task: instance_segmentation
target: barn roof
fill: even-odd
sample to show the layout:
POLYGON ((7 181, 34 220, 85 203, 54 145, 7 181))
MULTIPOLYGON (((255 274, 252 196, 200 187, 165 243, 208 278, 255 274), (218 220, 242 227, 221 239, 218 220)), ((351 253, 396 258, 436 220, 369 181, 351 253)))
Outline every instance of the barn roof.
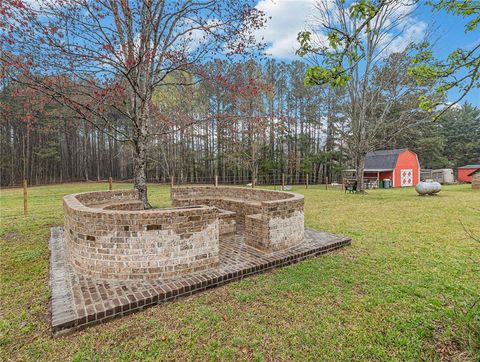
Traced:
POLYGON ((460 169, 470 169, 468 168, 475 169, 480 169, 480 164, 473 164, 469 165, 466 165, 461 167, 457 167, 460 169))
POLYGON ((367 153, 365 161, 365 171, 372 170, 393 170, 395 167, 397 162, 398 156, 408 149, 395 149, 393 150, 380 150, 367 153))

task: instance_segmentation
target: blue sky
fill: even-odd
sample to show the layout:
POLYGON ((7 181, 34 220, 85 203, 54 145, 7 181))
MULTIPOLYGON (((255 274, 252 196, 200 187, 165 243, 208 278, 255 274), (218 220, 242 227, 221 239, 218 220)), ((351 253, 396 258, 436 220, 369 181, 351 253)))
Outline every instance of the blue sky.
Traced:
MULTIPOLYGON (((316 0, 259 0, 257 7, 265 12, 267 17, 271 17, 266 26, 259 34, 268 44, 267 51, 271 56, 280 60, 290 61, 300 58, 294 54, 297 47, 296 38, 298 32, 304 29, 308 20, 315 13, 314 5, 316 0)), ((429 6, 421 6, 411 17, 409 26, 403 38, 404 44, 408 44, 411 40, 423 40, 426 34, 435 43, 434 56, 444 58, 452 51, 459 47, 468 49, 480 41, 480 28, 473 32, 465 33, 464 28, 465 20, 460 17, 449 15, 442 11, 433 11, 429 6)), ((480 89, 475 89, 463 100, 480 106, 480 89)), ((454 100, 458 95, 458 91, 452 91, 449 95, 449 99, 454 100)))

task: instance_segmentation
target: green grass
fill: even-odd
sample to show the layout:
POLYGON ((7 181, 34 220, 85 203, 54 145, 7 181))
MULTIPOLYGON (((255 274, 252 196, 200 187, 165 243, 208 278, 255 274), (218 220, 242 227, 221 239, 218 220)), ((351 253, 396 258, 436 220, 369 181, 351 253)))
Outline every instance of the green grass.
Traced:
MULTIPOLYGON (((468 185, 446 187, 437 197, 416 197, 413 189, 375 190, 365 196, 345 194, 338 190, 325 190, 319 187, 293 189, 305 194, 306 226, 353 237, 353 244, 338 252, 237 282, 175 302, 162 305, 65 337, 52 339, 49 331, 48 242, 50 226, 62 224, 62 196, 74 192, 107 189, 107 184, 81 183, 56 186, 33 187, 29 191, 29 217, 23 217, 22 189, 2 189, 0 199, 1 216, 0 245, 0 360, 72 360, 76 361, 133 360, 320 360, 324 361, 379 360, 480 360, 480 303, 472 306, 480 296, 480 245, 467 237, 464 226, 480 235, 480 192, 473 192, 468 185)), ((150 186, 149 193, 154 206, 169 206, 169 188, 162 186, 150 186)), ((115 189, 129 187, 123 184, 114 184, 115 189)))

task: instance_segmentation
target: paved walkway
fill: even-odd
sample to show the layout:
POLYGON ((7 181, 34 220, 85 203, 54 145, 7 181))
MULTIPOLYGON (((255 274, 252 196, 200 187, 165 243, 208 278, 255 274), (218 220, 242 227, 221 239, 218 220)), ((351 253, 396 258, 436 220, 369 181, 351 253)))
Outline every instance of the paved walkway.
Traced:
POLYGON ((52 327, 54 335, 60 335, 137 311, 142 309, 225 284, 231 281, 301 261, 309 257, 326 253, 350 244, 351 239, 305 228, 305 239, 301 244, 284 251, 265 253, 244 244, 242 234, 220 243, 220 263, 217 268, 193 275, 153 281, 135 281, 129 282, 97 280, 86 277, 72 270, 66 258, 63 234, 63 228, 54 226, 51 230, 51 237, 49 242, 50 254, 50 280, 52 291, 52 327))

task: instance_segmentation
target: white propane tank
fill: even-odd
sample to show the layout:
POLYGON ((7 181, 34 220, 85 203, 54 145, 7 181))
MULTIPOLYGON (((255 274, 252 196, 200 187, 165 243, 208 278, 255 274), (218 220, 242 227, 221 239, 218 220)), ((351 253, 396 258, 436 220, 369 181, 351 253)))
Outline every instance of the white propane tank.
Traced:
POLYGON ((442 187, 440 183, 435 181, 434 180, 431 184, 432 190, 433 188, 432 194, 436 194, 440 192, 442 187))
POLYGON ((420 182, 416 185, 415 189, 419 195, 423 196, 428 194, 429 195, 433 195, 439 193, 441 190, 441 184, 437 182, 430 179, 428 179, 420 182))

